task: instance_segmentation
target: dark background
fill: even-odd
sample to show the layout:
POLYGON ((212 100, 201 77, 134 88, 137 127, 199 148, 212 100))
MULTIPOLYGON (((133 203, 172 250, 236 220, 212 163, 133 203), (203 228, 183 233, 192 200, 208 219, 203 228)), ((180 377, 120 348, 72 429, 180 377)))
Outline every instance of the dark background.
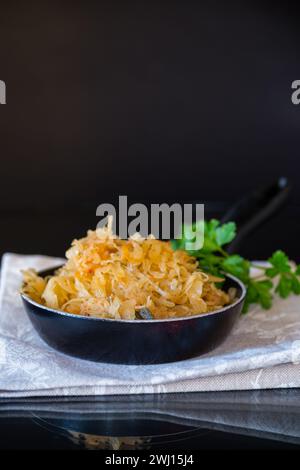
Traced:
POLYGON ((299 137, 300 107, 291 103, 291 83, 300 77, 300 48, 299 9, 293 4, 282 2, 198 2, 194 1, 94 2, 16 2, 2 0, 0 6, 0 78, 7 84, 7 104, 0 107, 0 145, 1 167, 0 202, 0 252, 9 251, 62 255, 72 238, 83 235, 86 229, 97 224, 96 207, 103 202, 114 202, 119 194, 127 194, 130 202, 187 202, 196 200, 206 203, 206 216, 219 216, 226 208, 256 186, 267 183, 283 174, 294 181, 293 197, 281 214, 256 232, 243 247, 244 254, 256 258, 266 257, 273 249, 283 248, 299 261, 298 244, 300 234, 299 137))

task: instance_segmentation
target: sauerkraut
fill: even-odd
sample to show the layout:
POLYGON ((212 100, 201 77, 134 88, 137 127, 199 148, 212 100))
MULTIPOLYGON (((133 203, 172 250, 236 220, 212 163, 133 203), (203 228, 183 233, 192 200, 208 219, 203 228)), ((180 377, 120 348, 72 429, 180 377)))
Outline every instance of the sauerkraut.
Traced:
POLYGON ((229 295, 214 285, 220 279, 200 271, 196 260, 184 251, 173 251, 169 242, 160 241, 151 236, 146 239, 137 234, 125 241, 113 235, 110 222, 107 227, 88 232, 86 237, 73 241, 71 247, 66 253, 67 262, 51 276, 45 278, 41 277, 33 270, 23 271, 24 280, 22 292, 35 301, 48 307, 74 314, 124 320, 135 320, 140 309, 148 309, 153 319, 184 317, 208 312, 219 309, 230 302, 229 295))

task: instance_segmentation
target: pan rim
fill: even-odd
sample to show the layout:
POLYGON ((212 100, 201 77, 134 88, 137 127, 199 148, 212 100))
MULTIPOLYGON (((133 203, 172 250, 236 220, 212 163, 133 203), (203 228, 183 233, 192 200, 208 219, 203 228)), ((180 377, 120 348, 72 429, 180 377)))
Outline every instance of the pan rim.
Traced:
MULTIPOLYGON (((91 316, 86 316, 78 314, 74 314, 51 308, 41 304, 35 301, 25 294, 21 292, 20 295, 24 301, 29 303, 37 307, 52 313, 58 314, 60 316, 68 318, 74 318, 84 320, 96 321, 105 322, 109 322, 121 324, 136 324, 138 323, 147 324, 168 323, 176 321, 186 321, 194 319, 206 317, 223 313, 232 308, 238 305, 244 301, 246 294, 246 288, 244 284, 241 280, 234 276, 230 274, 224 273, 225 277, 230 279, 237 283, 241 289, 241 294, 239 298, 234 302, 220 309, 205 313, 194 315, 189 316, 172 318, 164 319, 155 319, 146 320, 141 319, 129 320, 118 319, 102 318, 91 316)), ((36 274, 41 274, 46 271, 50 271, 52 269, 50 267, 49 269, 40 271, 36 274)), ((54 267, 53 270, 58 269, 58 267, 54 267)))

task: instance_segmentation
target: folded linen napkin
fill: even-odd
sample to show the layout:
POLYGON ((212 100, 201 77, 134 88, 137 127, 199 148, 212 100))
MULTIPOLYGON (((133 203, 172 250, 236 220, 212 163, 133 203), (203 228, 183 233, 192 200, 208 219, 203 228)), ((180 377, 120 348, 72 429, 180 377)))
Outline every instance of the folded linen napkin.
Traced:
POLYGON ((128 394, 198 391, 237 390, 300 387, 300 297, 293 296, 286 300, 276 299, 271 310, 265 311, 257 307, 239 319, 233 331, 224 343, 217 349, 203 356, 169 364, 133 366, 96 363, 67 356, 52 349, 42 341, 33 328, 24 310, 18 293, 21 282, 20 270, 32 267, 38 270, 60 265, 62 259, 36 255, 21 255, 8 253, 3 256, 2 261, 0 293, 0 397, 58 396, 128 394))

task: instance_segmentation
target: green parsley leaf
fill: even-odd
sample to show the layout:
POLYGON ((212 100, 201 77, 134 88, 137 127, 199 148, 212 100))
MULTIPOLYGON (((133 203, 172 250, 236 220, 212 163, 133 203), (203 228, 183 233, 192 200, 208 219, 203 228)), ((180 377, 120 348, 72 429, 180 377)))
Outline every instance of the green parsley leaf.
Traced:
POLYGON ((277 250, 268 260, 277 271, 279 273, 290 272, 291 270, 288 257, 287 256, 283 251, 279 250, 277 250))
POLYGON ((229 222, 224 224, 217 228, 216 229, 216 241, 219 246, 222 246, 229 243, 235 238, 236 234, 236 224, 233 222, 229 222))
POLYGON ((243 282, 247 282, 249 278, 250 264, 250 262, 246 260, 239 255, 231 255, 224 259, 222 263, 222 267, 224 271, 233 275, 237 277, 243 281, 243 282))
POLYGON ((268 309, 271 307, 272 303, 272 296, 271 292, 270 292, 273 286, 272 282, 268 280, 263 280, 261 281, 256 281, 255 284, 256 288, 258 292, 258 299, 260 304, 263 308, 268 309))
POLYGON ((246 310, 251 303, 258 303, 265 309, 269 309, 272 304, 272 295, 271 290, 273 286, 272 282, 268 280, 254 281, 256 280, 250 280, 247 286, 247 293, 245 301, 246 310))
POLYGON ((287 298, 290 294, 292 290, 292 282, 290 277, 286 275, 281 275, 278 285, 276 287, 275 291, 283 298, 287 298))
POLYGON ((219 225, 219 221, 215 219, 213 219, 208 222, 205 222, 204 229, 204 242, 202 250, 205 252, 211 252, 218 251, 219 247, 219 246, 216 240, 216 230, 219 225))
POLYGON ((247 289, 244 306, 243 309, 243 313, 247 313, 247 312, 249 309, 250 304, 257 303, 258 299, 258 293, 254 286, 252 282, 249 282, 247 289))
POLYGON ((293 293, 297 295, 300 295, 300 283, 297 277, 295 276, 297 275, 293 275, 291 280, 292 288, 293 293))
POLYGON ((274 267, 270 268, 267 268, 265 271, 265 273, 268 277, 273 278, 278 275, 278 270, 274 267))
POLYGON ((267 260, 271 265, 267 268, 262 268, 262 279, 250 279, 250 272, 251 263, 247 260, 238 254, 230 255, 226 252, 223 246, 231 242, 234 238, 236 234, 236 225, 233 221, 221 225, 217 219, 203 222, 197 222, 191 226, 184 226, 181 240, 173 240, 171 243, 173 249, 186 249, 187 243, 192 242, 191 237, 197 232, 203 233, 204 228, 204 244, 201 250, 187 252, 197 258, 199 263, 199 268, 209 273, 221 276, 225 272, 235 276, 243 281, 247 289, 243 312, 247 312, 250 304, 257 303, 266 309, 270 308, 272 303, 273 279, 278 277, 278 281, 274 291, 284 298, 293 293, 300 296, 300 281, 297 276, 300 276, 300 264, 294 270, 287 255, 282 250, 278 250, 267 260))

